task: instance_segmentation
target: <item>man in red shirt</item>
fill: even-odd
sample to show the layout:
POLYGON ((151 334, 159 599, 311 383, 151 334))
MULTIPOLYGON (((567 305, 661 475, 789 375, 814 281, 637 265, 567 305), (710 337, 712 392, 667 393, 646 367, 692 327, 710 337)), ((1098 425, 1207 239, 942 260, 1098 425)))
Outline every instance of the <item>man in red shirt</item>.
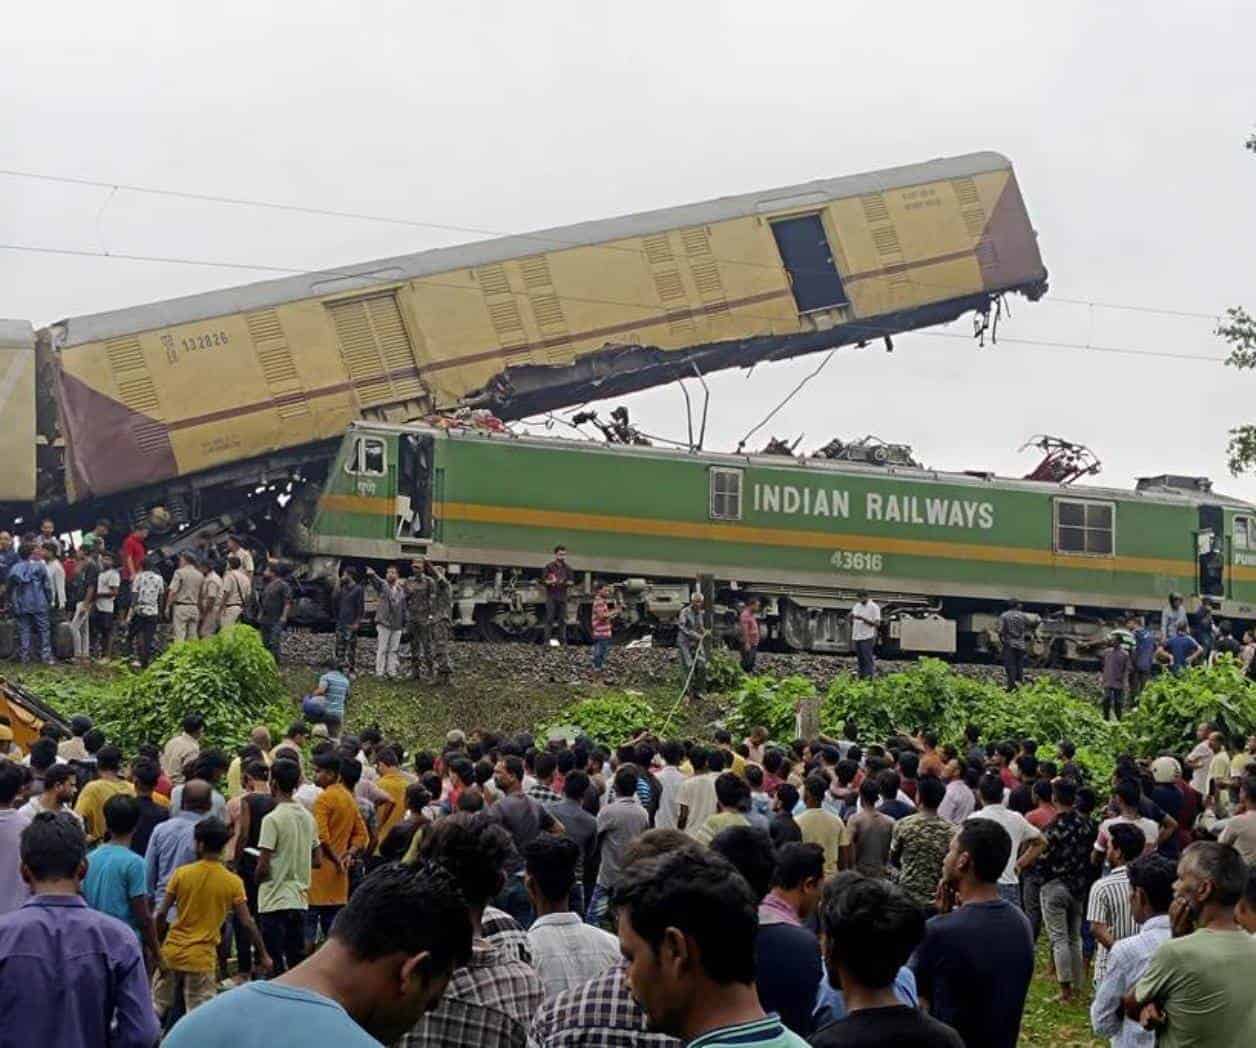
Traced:
POLYGON ((115 606, 118 619, 124 618, 131 604, 131 587, 133 578, 143 570, 144 561, 147 555, 146 541, 149 531, 147 523, 141 523, 128 534, 121 544, 118 564, 120 572, 121 582, 115 606))
POLYGON ((741 642, 741 668, 749 674, 754 671, 757 654, 761 636, 759 622, 757 616, 760 605, 758 597, 751 597, 745 602, 739 617, 739 630, 741 642))
POLYGON ((121 547, 121 576, 124 581, 129 581, 143 569, 143 562, 147 555, 146 542, 149 532, 148 524, 139 524, 123 541, 121 547))

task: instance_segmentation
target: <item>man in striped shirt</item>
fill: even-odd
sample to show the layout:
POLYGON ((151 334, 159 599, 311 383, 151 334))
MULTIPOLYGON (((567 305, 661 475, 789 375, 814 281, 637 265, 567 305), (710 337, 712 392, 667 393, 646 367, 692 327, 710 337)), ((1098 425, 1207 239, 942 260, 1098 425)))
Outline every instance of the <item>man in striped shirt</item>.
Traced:
POLYGON ((1086 914, 1097 945, 1094 963, 1094 979, 1096 984, 1102 982, 1105 973, 1108 955, 1114 943, 1135 934, 1137 926, 1132 913, 1127 865, 1144 853, 1145 838, 1142 830, 1135 824, 1119 823, 1110 827, 1107 851, 1107 859, 1112 871, 1091 885, 1086 914))
POLYGON ((1141 925, 1139 932, 1114 943, 1107 957, 1104 976, 1097 983, 1090 1011, 1092 1027, 1096 1035, 1110 1038, 1112 1048, 1154 1048, 1156 1032, 1142 1029, 1138 1022, 1125 1017, 1122 1000, 1142 976, 1157 948, 1172 936, 1168 912, 1172 899, 1176 869, 1171 861, 1155 854, 1136 860, 1120 870, 1128 878, 1128 904, 1132 919, 1141 925))

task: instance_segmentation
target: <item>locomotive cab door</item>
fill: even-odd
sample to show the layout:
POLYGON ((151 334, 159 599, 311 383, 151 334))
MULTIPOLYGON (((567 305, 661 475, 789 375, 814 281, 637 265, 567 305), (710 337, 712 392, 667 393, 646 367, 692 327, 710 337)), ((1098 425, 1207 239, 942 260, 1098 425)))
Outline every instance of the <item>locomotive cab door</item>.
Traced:
POLYGON ((1222 507, 1214 505, 1199 506, 1199 529, 1196 534, 1197 580, 1198 593, 1202 596, 1224 597, 1225 593, 1225 562, 1222 552, 1224 529, 1224 516, 1222 507))
POLYGON ((431 436, 406 432, 400 436, 398 443, 397 504, 397 539, 431 538, 432 534, 432 491, 434 442, 431 436))

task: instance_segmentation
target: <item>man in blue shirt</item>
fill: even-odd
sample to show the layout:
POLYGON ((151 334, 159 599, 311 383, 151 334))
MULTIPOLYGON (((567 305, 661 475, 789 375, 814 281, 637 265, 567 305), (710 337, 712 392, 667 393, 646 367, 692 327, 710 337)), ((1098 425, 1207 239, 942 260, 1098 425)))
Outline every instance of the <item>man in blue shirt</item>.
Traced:
POLYGON ((394 1042, 439 1003, 453 969, 467 964, 471 956, 472 924, 470 913, 453 880, 440 869, 394 865, 377 870, 358 888, 338 916, 328 939, 313 956, 273 981, 254 981, 212 999, 178 1021, 163 1044, 167 1048, 298 1048, 314 1044, 333 1044, 343 1048, 373 1048, 394 1042))
POLYGON ((22 834, 20 855, 23 875, 34 894, 23 906, 0 919, 0 1006, 6 1043, 74 1048, 94 1048, 106 1044, 119 1048, 151 1048, 160 1036, 138 939, 130 928, 113 918, 92 910, 78 893, 86 868, 86 838, 75 816, 67 812, 40 812, 22 834))
POLYGON ((131 849, 133 835, 140 818, 140 804, 134 796, 123 794, 110 798, 104 805, 103 812, 110 840, 92 851, 83 885, 83 894, 91 908, 116 918, 131 927, 154 961, 160 956, 160 949, 147 892, 145 861, 131 849))
POLYGON ((1157 644, 1155 631, 1149 628, 1143 620, 1137 620, 1138 624, 1133 631, 1132 667, 1130 677, 1130 694, 1131 706, 1136 704, 1138 696, 1149 680, 1153 669, 1157 644))
POLYGON ((348 695, 351 687, 349 677, 334 664, 328 664, 320 677, 313 695, 322 697, 324 704, 324 716, 334 718, 343 725, 348 695))
POLYGON ((1002 1048, 1015 1048, 1034 964, 1034 947, 1030 923, 1020 909, 999 896, 999 879, 1012 856, 1013 840, 1002 824, 992 819, 970 818, 963 823, 945 858, 938 898, 940 914, 927 922, 925 936, 911 962, 916 978, 919 997, 930 1015, 957 1030, 966 1044, 1002 1048))
POLYGON ((1161 651, 1163 660, 1171 662, 1171 671, 1177 675, 1202 656, 1204 650, 1190 634, 1186 622, 1177 625, 1175 634, 1164 641, 1161 651))
MULTIPOLYGON (((201 780, 192 780, 185 784, 180 811, 155 827, 150 838, 145 857, 148 889, 151 901, 160 901, 164 896, 167 883, 177 867, 197 861, 197 854, 194 833, 196 824, 211 814, 212 792, 209 784, 201 780)), ((174 920, 177 913, 172 909, 170 920, 174 920)))

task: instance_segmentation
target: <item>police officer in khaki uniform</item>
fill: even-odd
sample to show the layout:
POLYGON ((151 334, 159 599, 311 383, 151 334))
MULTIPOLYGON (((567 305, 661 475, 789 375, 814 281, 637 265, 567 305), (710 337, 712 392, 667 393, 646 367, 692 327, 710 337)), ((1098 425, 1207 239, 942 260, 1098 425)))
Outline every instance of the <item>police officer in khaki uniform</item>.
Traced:
POLYGON ((201 594, 205 579, 198 567, 196 554, 186 550, 179 557, 179 567, 174 574, 167 593, 167 612, 173 624, 173 640, 177 642, 196 638, 201 614, 201 594))
POLYGON ((203 580, 200 598, 201 615, 199 625, 199 635, 202 639, 215 635, 219 630, 222 618, 224 589, 224 581, 219 572, 219 564, 213 560, 205 560, 202 565, 203 580))
POLYGON ((405 583, 407 607, 407 626, 410 644, 412 672, 416 679, 436 673, 439 680, 447 680, 451 673, 448 647, 452 629, 452 586, 444 574, 423 556, 412 561, 412 573, 405 583))

